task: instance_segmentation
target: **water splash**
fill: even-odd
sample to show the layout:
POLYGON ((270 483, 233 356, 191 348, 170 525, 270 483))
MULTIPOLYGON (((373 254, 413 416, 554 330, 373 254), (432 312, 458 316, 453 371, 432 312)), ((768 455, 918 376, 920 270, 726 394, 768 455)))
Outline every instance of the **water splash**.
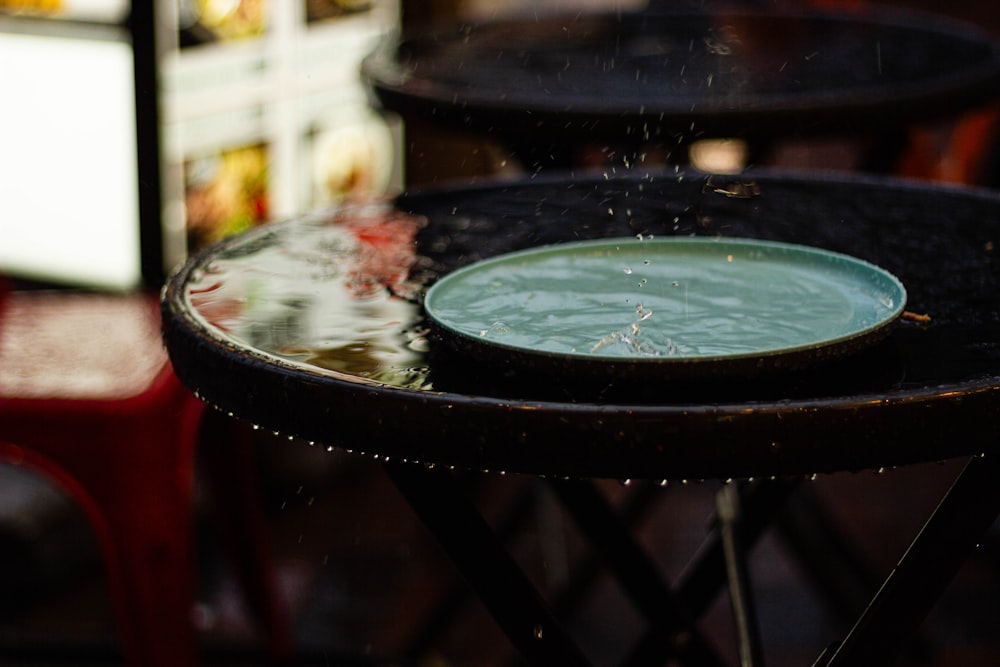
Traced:
POLYGON ((511 327, 504 323, 498 321, 493 323, 488 327, 480 331, 480 336, 493 338, 507 336, 512 333, 511 327))
MULTIPOLYGON (((612 332, 593 345, 590 352, 611 355, 619 354, 650 357, 672 356, 678 354, 678 348, 669 337, 662 343, 658 344, 644 338, 639 323, 635 322, 625 329, 612 332)), ((645 319, 653 314, 650 312, 644 317, 640 314, 640 320, 645 319)))

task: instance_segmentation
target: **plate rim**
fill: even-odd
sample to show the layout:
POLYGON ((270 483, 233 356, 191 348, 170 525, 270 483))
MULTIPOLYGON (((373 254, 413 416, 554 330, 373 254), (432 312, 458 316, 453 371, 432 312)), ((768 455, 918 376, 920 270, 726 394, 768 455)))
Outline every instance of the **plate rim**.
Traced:
POLYGON ((427 288, 421 301, 423 312, 431 326, 445 334, 447 341, 467 354, 474 348, 506 352, 544 363, 573 363, 591 367, 606 366, 612 371, 624 367, 665 369, 695 366, 712 366, 729 363, 762 367, 770 361, 798 355, 811 355, 820 358, 837 356, 838 349, 866 339, 876 342, 889 333, 904 312, 908 298, 905 286, 895 274, 871 262, 848 254, 803 244, 733 236, 697 236, 668 236, 639 240, 635 237, 611 237, 545 244, 499 254, 470 263, 442 275, 427 288), (435 312, 433 301, 438 292, 451 281, 493 265, 528 256, 538 256, 565 251, 616 245, 625 243, 643 243, 657 245, 691 245, 706 246, 726 244, 751 248, 767 248, 822 257, 865 269, 871 274, 884 277, 900 297, 887 316, 870 325, 836 336, 798 345, 728 354, 651 356, 594 354, 589 352, 544 350, 473 335, 458 329, 440 318, 435 312))

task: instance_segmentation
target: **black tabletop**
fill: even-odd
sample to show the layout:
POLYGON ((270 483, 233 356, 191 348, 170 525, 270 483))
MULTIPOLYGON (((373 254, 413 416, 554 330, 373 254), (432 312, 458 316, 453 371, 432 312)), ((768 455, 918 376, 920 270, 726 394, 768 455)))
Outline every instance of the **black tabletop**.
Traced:
POLYGON ((834 13, 765 3, 680 2, 638 12, 533 16, 435 28, 384 42, 363 64, 362 75, 383 106, 413 118, 486 132, 535 156, 587 141, 633 144, 676 143, 706 136, 763 138, 832 132, 876 132, 914 121, 952 114, 995 96, 1000 77, 1000 47, 988 34, 938 16, 869 7, 834 13))
POLYGON ((168 283, 163 300, 165 341, 180 379, 208 402, 269 429, 329 445, 428 464, 566 476, 669 479, 732 478, 872 469, 992 451, 1000 400, 1000 194, 886 180, 759 172, 728 178, 670 169, 662 172, 546 178, 406 194, 390 205, 353 206, 255 230, 194 256, 168 283), (571 378, 476 362, 441 345, 423 321, 420 300, 423 290, 445 272, 500 252, 593 237, 696 235, 756 238, 803 244, 848 254, 892 271, 908 289, 907 315, 886 339, 849 356, 800 369, 737 377, 693 377, 665 382, 571 378))

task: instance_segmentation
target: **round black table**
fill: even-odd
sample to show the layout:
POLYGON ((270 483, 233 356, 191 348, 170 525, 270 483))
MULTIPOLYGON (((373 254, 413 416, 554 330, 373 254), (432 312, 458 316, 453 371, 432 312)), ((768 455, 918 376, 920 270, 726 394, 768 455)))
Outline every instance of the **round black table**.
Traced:
MULTIPOLYGON (((274 431, 380 457, 426 520, 457 510, 452 501, 424 502, 443 488, 442 470, 453 468, 531 474, 553 479, 748 480, 800 478, 817 473, 889 468, 913 463, 968 457, 969 465, 924 533, 896 572, 885 604, 872 606, 857 640, 846 641, 832 664, 867 664, 852 650, 891 650, 893 639, 916 624, 949 578, 999 511, 996 426, 1000 412, 1000 194, 884 180, 753 172, 731 179, 672 169, 624 176, 553 177, 402 195, 394 204, 353 205, 254 230, 194 256, 166 285, 163 300, 165 342, 179 378, 209 404, 274 431), (805 244, 853 255, 892 271, 908 289, 908 313, 886 339, 854 355, 798 370, 743 377, 686 378, 683 382, 574 381, 479 366, 439 345, 421 317, 420 295, 438 276, 473 261, 515 249, 581 238, 690 235, 750 237, 805 244)), ((508 631, 526 654, 560 637, 547 631, 544 643, 516 623, 508 631)), ((468 567, 483 554, 469 555, 470 532, 448 537, 468 567)), ((510 586, 489 595, 509 596, 510 586)))
MULTIPOLYGON (((487 134, 507 146, 528 166, 579 165, 582 146, 618 148, 617 164, 638 160, 644 151, 667 157, 676 148, 703 137, 744 138, 758 144, 781 138, 808 137, 845 133, 851 136, 896 137, 911 123, 947 117, 994 98, 1000 82, 1000 46, 989 34, 939 16, 873 7, 838 12, 760 3, 658 3, 645 10, 603 14, 536 14, 481 23, 442 26, 388 40, 364 61, 361 74, 380 104, 408 119, 487 134)), ((684 161, 678 152, 671 161, 684 161)))

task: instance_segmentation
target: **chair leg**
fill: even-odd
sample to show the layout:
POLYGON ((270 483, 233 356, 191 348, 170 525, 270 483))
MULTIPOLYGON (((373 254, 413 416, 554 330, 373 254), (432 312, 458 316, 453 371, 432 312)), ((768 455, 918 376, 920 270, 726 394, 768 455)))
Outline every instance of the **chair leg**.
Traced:
MULTIPOLYGON (((197 635, 191 615, 196 585, 191 493, 182 488, 174 474, 142 474, 124 471, 119 476, 120 491, 107 494, 95 490, 95 497, 107 522, 109 539, 108 582, 115 594, 125 653, 129 664, 153 666, 198 665, 197 635), (133 502, 121 503, 122 497, 135 498, 133 502)), ((173 464, 168 470, 175 471, 178 466, 173 464)))
POLYGON ((113 411, 99 402, 87 409, 66 406, 65 414, 16 410, 0 415, 0 430, 8 444, 0 445, 0 459, 33 467, 57 482, 79 503, 94 530, 105 563, 106 576, 126 662, 134 666, 198 665, 197 635, 190 616, 196 590, 193 509, 195 433, 204 406, 187 393, 164 390, 155 397, 137 398, 126 407, 113 411))
POLYGON ((15 438, 19 445, 0 445, 0 459, 34 468, 55 480, 79 503, 92 527, 100 547, 121 644, 127 664, 149 667, 199 664, 196 633, 190 617, 195 588, 192 506, 193 446, 179 448, 176 432, 160 423, 151 426, 148 419, 132 417, 112 430, 85 419, 59 424, 47 424, 43 437, 30 437, 36 430, 29 425, 15 438), (101 439, 105 445, 100 457, 80 439, 83 433, 89 439, 101 439))
POLYGON ((269 658, 278 664, 290 661, 295 653, 290 611, 274 577, 275 569, 265 533, 265 525, 260 506, 261 500, 252 453, 252 437, 247 424, 229 418, 214 410, 206 410, 199 439, 202 461, 218 520, 217 525, 228 554, 234 566, 249 608, 264 637, 269 658))
POLYGON ((289 613, 280 597, 266 541, 253 460, 241 425, 209 409, 184 390, 137 412, 109 416, 78 412, 71 418, 0 418, 0 433, 13 444, 0 443, 0 459, 33 467, 57 481, 82 507, 101 547, 123 648, 129 665, 197 665, 198 641, 191 614, 196 592, 193 495, 195 449, 201 447, 208 465, 209 483, 219 514, 217 523, 236 567, 249 606, 265 638, 269 657, 275 662, 287 661, 294 655, 289 613))

